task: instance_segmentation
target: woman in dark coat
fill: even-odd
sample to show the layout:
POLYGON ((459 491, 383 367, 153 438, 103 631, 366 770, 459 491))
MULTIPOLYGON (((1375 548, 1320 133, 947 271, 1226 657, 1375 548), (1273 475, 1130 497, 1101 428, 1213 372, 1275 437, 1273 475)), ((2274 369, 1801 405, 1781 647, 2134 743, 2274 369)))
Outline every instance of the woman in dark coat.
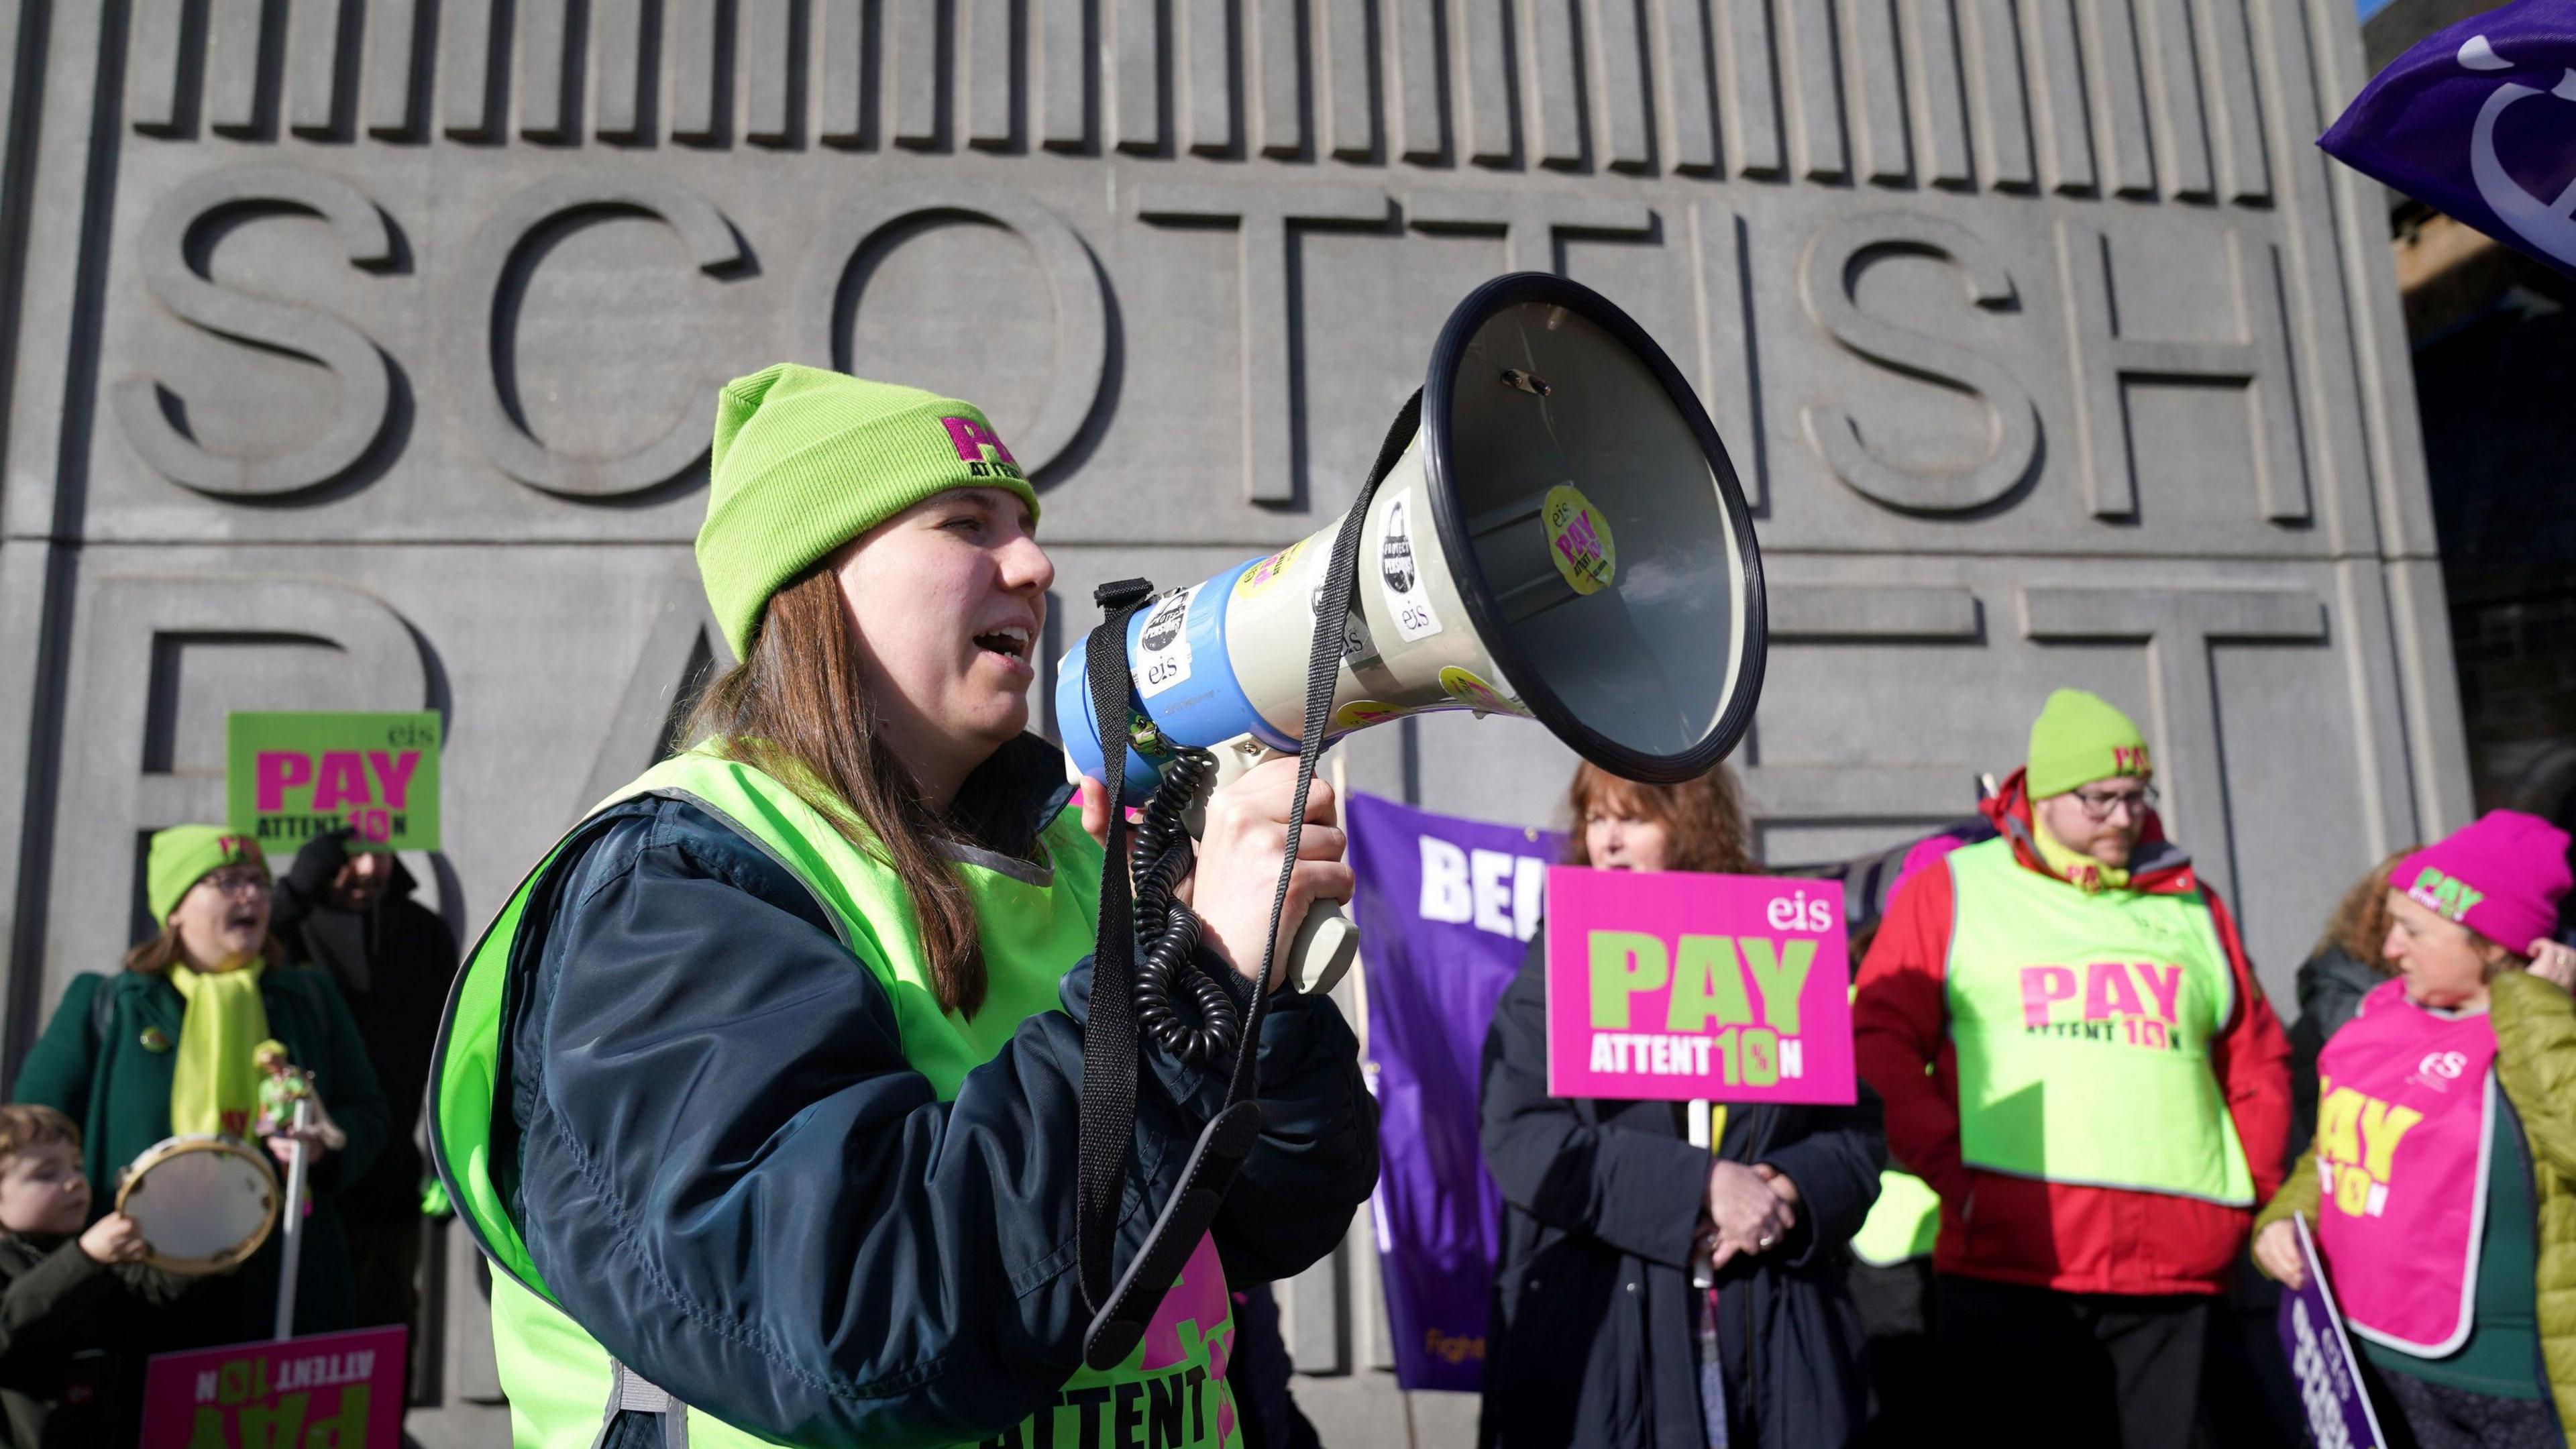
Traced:
MULTIPOLYGON (((1880 1107, 1864 1086, 1859 1105, 1721 1108, 1713 1148, 1693 1145, 1686 1104, 1555 1099, 1547 1094, 1543 932, 1499 1005, 1484 1048, 1481 1108, 1483 1153, 1507 1204, 1488 1335, 1481 1441, 1492 1449, 1556 1449, 1575 1444, 1623 1449, 1800 1448, 1846 1445, 1862 1425, 1865 1405, 1860 1328, 1844 1285, 1844 1249, 1876 1197, 1884 1152, 1880 1107), (1714 1288, 1694 1285, 1694 1270, 1715 1262, 1714 1288)), ((1639 786, 1584 765, 1573 781, 1574 863, 1603 869, 1749 871, 1734 782, 1724 768, 1676 787, 1639 786)))
POLYGON ((2340 902, 2310 957, 2300 967, 2295 980, 2300 1012, 2288 1031, 2294 1124, 2286 1155, 2293 1163, 2314 1140, 2319 1095, 2317 1063, 2325 1043, 2354 1017, 2364 996, 2397 973, 2381 952, 2392 921, 2386 903, 2389 878, 2397 864, 2417 848, 2411 845, 2387 856, 2352 886, 2340 902))

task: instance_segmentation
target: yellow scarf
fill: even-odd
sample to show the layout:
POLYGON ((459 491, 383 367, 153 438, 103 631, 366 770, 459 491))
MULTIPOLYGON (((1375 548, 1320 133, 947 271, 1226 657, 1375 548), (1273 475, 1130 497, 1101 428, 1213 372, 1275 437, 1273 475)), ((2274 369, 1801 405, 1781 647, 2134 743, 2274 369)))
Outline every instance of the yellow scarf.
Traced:
POLYGON ((2089 895, 2108 889, 2127 889, 2131 875, 2126 868, 2107 865, 2058 841, 2048 830, 2034 810, 2031 815, 2035 845, 2044 865, 2052 872, 2089 895))
POLYGON ((265 963, 255 956, 246 966, 204 974, 176 962, 169 967, 169 979, 187 1001, 175 1063, 171 1103, 172 1132, 176 1135, 225 1134, 246 1139, 257 1104, 258 1073, 252 1057, 256 1046, 270 1035, 259 984, 265 963))

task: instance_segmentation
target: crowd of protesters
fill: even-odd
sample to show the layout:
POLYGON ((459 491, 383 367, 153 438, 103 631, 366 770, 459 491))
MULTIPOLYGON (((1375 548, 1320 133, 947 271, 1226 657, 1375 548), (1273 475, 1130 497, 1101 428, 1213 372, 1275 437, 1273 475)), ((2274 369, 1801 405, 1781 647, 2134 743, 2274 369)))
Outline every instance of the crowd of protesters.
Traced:
MULTIPOLYGON (((559 1443, 950 1442, 1125 1444, 1150 1413, 1156 1443, 1308 1444, 1264 1285, 1328 1253, 1376 1174, 1375 1114, 1350 1031, 1329 999, 1290 998, 1261 1025, 1262 1099, 1243 1174, 1142 1345, 1066 1380, 1093 1288, 1076 1282, 1076 1178, 1125 1210, 1105 1231, 1132 1253, 1220 1097, 1217 1080, 1149 1050, 1100 1183, 1078 1149, 1107 796, 1024 726, 1050 582, 1027 487, 968 404, 786 365, 725 389, 699 563, 739 664, 700 700, 693 740, 567 835, 467 964, 397 858, 323 836, 275 879, 256 841, 212 824, 158 832, 143 872, 151 929, 116 970, 73 979, 0 1111, 0 1448, 124 1442, 143 1354, 266 1338, 280 1315, 280 1238, 221 1274, 172 1274, 115 1200, 121 1172, 172 1138, 248 1140, 312 1167, 290 1323, 299 1332, 417 1322, 424 1196, 450 1196, 491 1262, 502 1373, 523 1440, 559 1443), (319 1113, 276 1119, 259 1073, 291 1065, 319 1113)), ((2155 813, 2155 761, 2133 720, 2094 694, 2058 690, 1978 818, 1849 868, 1857 1102, 1729 1107, 1551 1097, 1543 935, 1494 1012, 1482 1057, 1481 1146, 1506 1205, 1488 1338, 1481 1439, 1497 1449, 1782 1449, 1920 1440, 2163 1449, 2275 1442, 2252 1270, 2298 1288, 2312 1237, 2361 1341, 2367 1386, 2397 1446, 2564 1446, 2576 1391, 2576 952, 2560 941, 2569 837, 2510 810, 2383 861, 2346 898, 2299 977, 2300 1019, 2285 1033, 2225 906, 2155 813)), ((1217 790, 1195 876, 1199 970, 1247 1000, 1272 922, 1351 889, 1331 791, 1311 794, 1289 889, 1278 874, 1296 776, 1274 761, 1217 790)), ((1731 774, 1648 787, 1584 765, 1570 786, 1572 862, 1607 871, 1748 873, 1752 836, 1731 774)))
POLYGON ((282 1178, 299 1142, 310 1163, 308 1202, 291 1206, 302 1242, 290 1325, 298 1334, 417 1322, 425 1182, 416 1141, 431 1037, 458 958, 445 922, 410 898, 412 879, 393 854, 352 849, 345 831, 309 841, 280 880, 256 840, 216 825, 179 825, 154 834, 146 852, 144 893, 153 929, 112 973, 79 973, 68 986, 0 1111, 0 1391, 7 1446, 131 1444, 145 1356, 269 1338, 277 1322, 285 1235, 272 1231, 248 1258, 222 1272, 180 1274, 144 1262, 147 1244, 135 1221, 112 1209, 128 1166, 165 1141, 260 1138, 282 1178), (263 1064, 296 1070, 322 1110, 306 1126, 268 1120, 260 1099, 263 1064))
MULTIPOLYGON (((2154 813, 2153 758, 2135 723, 2096 695, 2061 689, 2033 724, 2023 767, 1994 789, 1979 818, 1849 868, 1860 1103, 1850 1108, 1760 1108, 1695 1124, 1676 1104, 1549 1099, 1541 950, 1504 995, 1485 1044, 1484 1154, 1508 1205, 1494 1292, 1482 1438, 1489 1446, 1788 1446, 1954 1442, 2174 1448, 2301 1443, 2300 1415, 2278 1398, 2284 1372, 2248 1265, 2295 1288, 2306 1274, 2290 1217, 2304 1217, 2360 1342, 2363 1377, 2391 1449, 2565 1445, 2576 1391, 2576 953, 2560 937, 2570 839, 2537 817, 2500 810, 2432 845, 2394 853, 2352 887, 2299 976, 2300 1018, 2286 1034, 2257 982, 2230 914, 2154 813)), ((1725 769, 1681 787, 1638 787, 1583 767, 1572 788, 1573 862, 1605 869, 1751 871, 1742 813, 1725 769)))

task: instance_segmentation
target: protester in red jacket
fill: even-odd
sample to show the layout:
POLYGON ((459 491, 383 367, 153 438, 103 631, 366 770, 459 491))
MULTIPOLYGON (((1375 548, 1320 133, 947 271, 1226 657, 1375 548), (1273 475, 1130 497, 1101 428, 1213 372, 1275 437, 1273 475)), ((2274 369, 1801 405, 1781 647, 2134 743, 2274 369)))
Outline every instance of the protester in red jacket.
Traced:
POLYGON ((2154 817, 2146 743, 2126 716, 2095 696, 2061 689, 2034 726, 2028 762, 1985 807, 2001 833, 1909 878, 1896 896, 1862 967, 1854 1016, 1859 1071, 1884 1100, 1890 1157, 1931 1184, 1943 1201, 1935 1258, 1935 1350, 1952 1395, 2003 1441, 2187 1446, 2197 1412, 2203 1345, 2259 1204, 2277 1187, 2290 1114, 2285 1035, 2254 979, 2232 919, 2154 817))

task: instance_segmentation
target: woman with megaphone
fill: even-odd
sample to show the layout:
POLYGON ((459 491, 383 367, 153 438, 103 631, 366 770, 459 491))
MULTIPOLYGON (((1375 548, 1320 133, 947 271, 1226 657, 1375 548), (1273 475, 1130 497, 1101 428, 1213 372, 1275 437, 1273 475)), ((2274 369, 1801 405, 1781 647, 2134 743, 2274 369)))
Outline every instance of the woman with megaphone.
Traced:
MULTIPOLYGON (((1034 537, 1037 497, 979 409, 927 393, 786 364, 729 383, 717 405, 709 509, 695 549, 712 609, 741 663, 707 687, 686 748, 598 807, 540 862, 472 955, 443 1024, 432 1091, 433 1157, 462 1216, 492 1263, 495 1345, 522 1446, 777 1444, 1214 1445, 1236 1433, 1223 1379, 1231 1340, 1227 1286, 1288 1276, 1330 1251, 1375 1180, 1375 1121, 1350 1030, 1328 1000, 1283 996, 1261 1033, 1262 1132, 1232 1193, 1137 1348, 1113 1369, 1078 1371, 1089 1308, 1076 1275, 1077 1113, 1108 800, 1095 784, 1073 800, 1060 751, 1023 731, 1054 568, 1034 537)), ((1259 767, 1213 796, 1189 899, 1206 927, 1199 967, 1237 983, 1263 959, 1295 770, 1259 767)), ((1227 1083, 1148 1046, 1138 1076, 1118 1246, 1132 1258, 1227 1083)), ((1284 921, 1352 888, 1329 790, 1312 795, 1284 921)))
MULTIPOLYGON (((1876 1198, 1885 1152, 1879 1100, 1864 1085, 1857 1105, 1720 1107, 1659 1101, 1572 1100, 1549 1095, 1544 929, 1496 1009, 1484 1048, 1480 1111, 1482 1152, 1506 1205, 1491 1307, 1480 1441, 1493 1449, 1625 1449, 1732 1444, 1747 1449, 1829 1449, 1850 1443, 1863 1425, 1861 1329, 1844 1283, 1846 1249, 1876 1198)), ((1571 783, 1571 863, 1601 870, 1754 873, 1737 786, 1726 765, 1676 785, 1643 785, 1585 762, 1571 783)))

